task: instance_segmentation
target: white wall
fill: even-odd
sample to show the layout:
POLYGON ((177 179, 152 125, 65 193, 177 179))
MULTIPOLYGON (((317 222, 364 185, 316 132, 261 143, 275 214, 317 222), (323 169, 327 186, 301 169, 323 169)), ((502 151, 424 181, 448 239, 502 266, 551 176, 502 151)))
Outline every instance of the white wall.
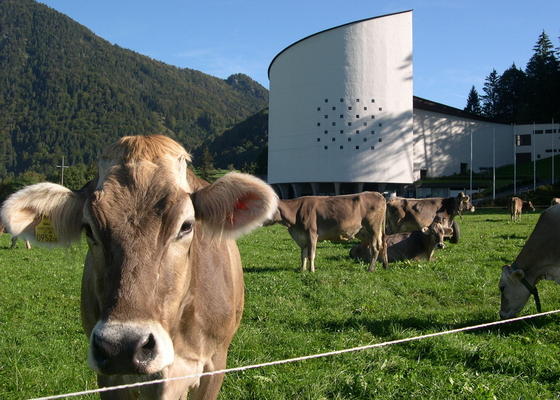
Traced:
POLYGON ((461 163, 471 164, 470 156, 471 136, 472 131, 473 172, 479 172, 481 168, 493 167, 493 155, 495 150, 495 167, 513 163, 513 145, 512 126, 470 119, 419 109, 414 109, 414 152, 415 178, 420 179, 420 169, 426 169, 429 177, 445 176, 459 173, 461 163), (493 143, 493 135, 495 135, 495 147, 493 143))
POLYGON ((287 48, 276 57, 270 66, 269 138, 268 183, 301 182, 369 182, 412 183, 413 177, 412 96, 412 12, 405 12, 352 23, 313 35, 287 48))

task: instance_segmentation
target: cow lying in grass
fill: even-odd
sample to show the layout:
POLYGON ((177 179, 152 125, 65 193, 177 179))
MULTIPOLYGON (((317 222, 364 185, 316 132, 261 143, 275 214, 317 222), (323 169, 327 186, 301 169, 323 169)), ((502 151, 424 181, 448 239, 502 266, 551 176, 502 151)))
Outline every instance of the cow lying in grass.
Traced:
MULTIPOLYGON (((446 227, 437 216, 430 226, 417 231, 387 235, 385 241, 386 241, 388 262, 408 260, 432 260, 435 249, 442 249, 445 247, 444 238, 452 233, 450 228, 446 227)), ((350 251, 350 256, 356 259, 360 259, 366 262, 371 262, 372 255, 367 244, 363 242, 353 247, 350 251)))

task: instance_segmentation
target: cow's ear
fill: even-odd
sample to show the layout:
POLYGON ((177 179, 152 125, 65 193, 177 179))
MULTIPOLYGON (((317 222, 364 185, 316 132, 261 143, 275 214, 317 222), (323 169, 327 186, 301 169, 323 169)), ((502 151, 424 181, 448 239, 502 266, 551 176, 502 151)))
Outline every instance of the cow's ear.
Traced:
POLYGON ((74 241, 79 240, 82 223, 82 211, 84 200, 83 196, 63 186, 47 182, 28 186, 12 194, 4 203, 1 210, 1 218, 8 232, 23 239, 29 240, 35 243, 51 245, 67 245, 74 241))
POLYGON ((214 183, 195 192, 192 195, 196 219, 201 222, 206 230, 231 237, 237 237, 259 226, 265 221, 271 219, 277 208, 277 196, 271 187, 261 180, 250 175, 232 172, 219 179, 214 183))

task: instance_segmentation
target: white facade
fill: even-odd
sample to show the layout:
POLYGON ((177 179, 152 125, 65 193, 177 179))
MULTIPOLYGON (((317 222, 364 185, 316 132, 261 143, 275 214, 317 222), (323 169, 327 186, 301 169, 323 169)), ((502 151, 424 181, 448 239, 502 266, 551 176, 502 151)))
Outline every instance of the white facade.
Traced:
POLYGON ((272 61, 269 71, 270 82, 268 183, 317 182, 376 182, 405 183, 413 181, 412 92, 412 12, 405 12, 348 24, 313 35, 294 44, 284 50, 272 61))
POLYGON ((376 190, 383 191, 401 190, 423 177, 434 177, 483 171, 514 163, 549 157, 560 151, 560 125, 513 125, 503 124, 450 107, 412 96, 412 11, 407 11, 351 23, 317 33, 292 44, 277 55, 270 66, 268 182, 281 192, 283 198, 308 194, 340 194, 342 185, 346 185, 346 191, 376 190))

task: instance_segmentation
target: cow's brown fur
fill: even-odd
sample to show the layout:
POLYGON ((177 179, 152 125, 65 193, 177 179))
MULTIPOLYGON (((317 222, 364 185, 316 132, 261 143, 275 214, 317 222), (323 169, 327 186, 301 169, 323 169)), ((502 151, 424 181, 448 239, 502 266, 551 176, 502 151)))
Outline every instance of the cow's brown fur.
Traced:
POLYGON ((396 198, 392 199, 387 202, 387 233, 390 234, 420 230, 431 225, 436 217, 440 218, 444 227, 451 228, 454 218, 465 210, 475 211, 470 201, 470 197, 461 193, 456 197, 445 198, 441 197, 416 199, 406 198, 396 198))
POLYGON ((510 215, 511 221, 517 221, 519 220, 523 210, 527 210, 536 211, 531 201, 525 201, 519 197, 513 196, 509 201, 509 205, 510 215))
POLYGON ((529 285, 536 286, 540 280, 550 280, 560 283, 560 248, 555 245, 560 239, 560 233, 558 228, 560 224, 560 204, 547 209, 541 214, 535 227, 522 249, 512 264, 504 266, 500 280, 499 286, 501 293, 501 305, 500 314, 502 318, 510 318, 515 316, 522 310, 530 296, 529 290, 521 283, 524 278, 529 285))
MULTIPOLYGON (((90 338, 90 363, 97 372, 100 386, 121 384, 142 379, 138 374, 151 378, 179 376, 225 368, 228 346, 241 320, 244 299, 243 281, 240 256, 233 238, 242 232, 255 227, 273 214, 277 199, 271 188, 257 179, 244 174, 229 174, 211 185, 201 180, 185 167, 190 157, 182 147, 164 136, 125 137, 108 149, 100 165, 98 181, 87 185, 81 192, 73 192, 55 184, 39 184, 26 188, 12 196, 1 211, 11 230, 31 237, 37 215, 49 215, 62 244, 78 239, 81 227, 85 226, 89 247, 82 283, 82 321, 85 332, 90 338), (151 356, 141 363, 123 358, 127 344, 109 342, 116 335, 134 333, 136 328, 149 334, 139 349, 151 356), (173 345, 166 347, 165 354, 152 356, 161 344, 152 342, 158 335, 173 345)), ((184 399, 190 389, 189 399, 216 399, 224 376, 214 375, 148 386, 136 390, 109 392, 101 395, 109 399, 157 398, 184 399)))
MULTIPOLYGON (((437 216, 430 226, 418 231, 386 235, 387 258, 389 262, 408 260, 432 260, 435 248, 444 248, 444 237, 450 234, 450 228, 444 227, 437 216)), ((368 247, 361 243, 350 249, 350 256, 367 262, 371 262, 371 253, 368 247)))
POLYGON ((552 197, 551 203, 550 205, 552 206, 558 204, 560 204, 560 198, 556 197, 554 197, 553 199, 552 197))
POLYGON ((370 248, 375 257, 370 264, 369 271, 374 271, 378 253, 382 253, 383 266, 386 267, 387 263, 385 254, 384 241, 386 202, 382 195, 376 192, 363 192, 358 194, 335 196, 306 196, 288 200, 279 201, 276 222, 280 222, 288 227, 288 231, 301 250, 301 269, 306 270, 308 260, 311 272, 315 271, 315 258, 317 242, 321 240, 337 241, 353 239, 360 231, 360 237, 370 248))

